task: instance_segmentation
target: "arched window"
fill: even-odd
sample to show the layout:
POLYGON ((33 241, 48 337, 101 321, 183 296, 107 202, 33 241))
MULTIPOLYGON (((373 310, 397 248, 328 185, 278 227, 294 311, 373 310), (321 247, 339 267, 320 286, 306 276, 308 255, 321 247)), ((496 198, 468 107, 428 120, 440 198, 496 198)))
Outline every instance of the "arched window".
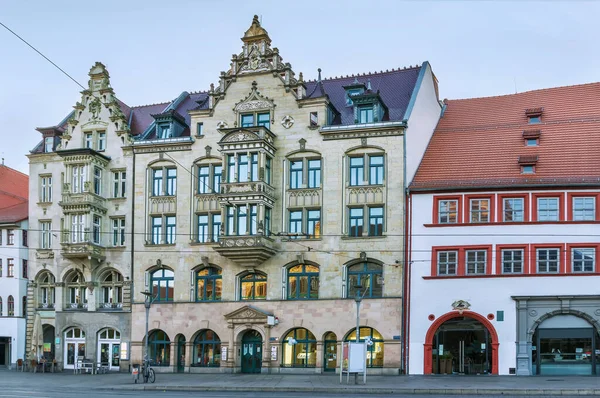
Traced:
POLYGON ((84 339, 85 337, 85 332, 79 328, 75 327, 68 329, 65 333, 65 338, 70 339, 84 339))
POLYGON ((311 264, 298 264, 288 268, 287 285, 287 300, 310 299, 318 299, 319 277, 319 267, 311 264))
POLYGON ((121 336, 120 337, 120 332, 112 328, 107 328, 99 332, 98 336, 100 340, 120 340, 121 336))
POLYGON ((164 269, 159 269, 151 273, 151 279, 152 293, 155 301, 173 301, 174 293, 174 272, 171 270, 162 268, 164 269))
POLYGON ((87 295, 85 281, 83 276, 81 272, 77 270, 72 270, 67 274, 65 278, 67 295, 67 299, 68 307, 73 309, 82 308, 87 308, 87 295))
POLYGON ((149 352, 149 358, 153 366, 169 366, 170 360, 170 339, 164 331, 160 330, 154 330, 149 336, 149 346, 148 344, 149 352))
MULTIPOLYGON (((384 349, 384 343, 381 334, 375 329, 368 327, 359 327, 359 341, 364 342, 369 340, 373 343, 367 347, 367 367, 374 368, 379 367, 383 367, 384 349)), ((354 329, 345 336, 344 342, 356 342, 356 330, 354 329)))
POLYGON ((348 298, 352 298, 356 296, 358 290, 357 286, 360 286, 360 293, 362 297, 371 298, 382 297, 383 291, 383 269, 382 265, 371 261, 362 261, 348 266, 347 271, 347 284, 346 289, 348 298))
POLYGON ((12 295, 10 295, 8 296, 7 305, 8 311, 7 316, 9 316, 10 317, 15 315, 14 312, 14 299, 12 295))
POLYGON ((54 308, 55 298, 55 286, 54 288, 55 280, 53 274, 48 271, 45 271, 38 276, 38 302, 37 304, 38 308, 54 308))
POLYGON ((248 273, 241 276, 240 279, 240 300, 262 300, 266 299, 267 291, 267 275, 260 273, 248 273))
POLYGON ((316 366, 316 352, 317 344, 315 336, 309 331, 303 328, 296 328, 287 333, 283 339, 282 348, 283 355, 282 360, 282 366, 287 367, 303 368, 316 366))
POLYGON ((221 341, 218 335, 213 331, 208 329, 199 332, 194 341, 194 352, 192 360, 192 366, 207 367, 220 367, 221 351, 221 341))
POLYGON ((209 266, 211 267, 206 267, 199 270, 195 273, 196 277, 196 301, 216 301, 221 300, 222 286, 222 279, 221 270, 215 267, 209 266))
POLYGON ((123 296, 123 277, 117 270, 110 270, 101 276, 100 303, 100 307, 109 309, 114 308, 122 308, 123 296))

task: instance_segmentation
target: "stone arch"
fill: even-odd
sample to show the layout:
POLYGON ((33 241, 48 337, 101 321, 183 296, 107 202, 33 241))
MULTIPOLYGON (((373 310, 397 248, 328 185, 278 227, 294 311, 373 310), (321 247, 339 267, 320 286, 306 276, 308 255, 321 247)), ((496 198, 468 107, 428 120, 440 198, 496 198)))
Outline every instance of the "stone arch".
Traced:
POLYGON ((595 328, 596 332, 600 331, 600 322, 588 314, 584 312, 572 309, 559 309, 546 313, 541 316, 533 323, 531 327, 527 332, 527 342, 532 343, 533 339, 533 335, 540 325, 542 323, 546 320, 551 318, 555 316, 564 315, 573 315, 583 319, 587 321, 591 325, 595 328))
POLYGON ((147 168, 149 169, 153 167, 162 166, 167 166, 171 165, 176 166, 178 165, 173 161, 169 159, 160 157, 157 159, 152 160, 147 163, 147 168))
POLYGON ((467 317, 478 321, 484 325, 490 334, 492 349, 492 374, 497 375, 498 373, 498 353, 499 341, 497 332, 491 322, 485 317, 475 312, 469 311, 451 311, 437 318, 430 326, 426 334, 424 346, 424 375, 432 374, 433 369, 432 354, 433 340, 438 329, 443 323, 449 320, 460 317, 467 317))
POLYGON ((286 158, 303 157, 313 158, 322 157, 322 155, 320 151, 309 149, 297 149, 299 150, 295 150, 288 152, 285 156, 286 158))
POLYGON ((248 324, 246 325, 239 325, 234 329, 235 343, 242 344, 242 338, 245 333, 250 330, 254 330, 258 332, 261 336, 264 345, 267 341, 267 335, 263 327, 259 325, 255 324, 248 324))
POLYGON ((379 146, 371 145, 358 145, 360 146, 356 146, 352 147, 345 151, 346 156, 347 155, 355 153, 359 153, 378 152, 382 152, 386 153, 386 152, 385 148, 379 146))
POLYGON ((56 281, 56 279, 54 275, 50 270, 46 269, 41 269, 43 270, 38 271, 34 278, 34 281, 38 283, 40 282, 40 279, 46 275, 50 275, 52 279, 54 281, 49 283, 55 283, 56 281))

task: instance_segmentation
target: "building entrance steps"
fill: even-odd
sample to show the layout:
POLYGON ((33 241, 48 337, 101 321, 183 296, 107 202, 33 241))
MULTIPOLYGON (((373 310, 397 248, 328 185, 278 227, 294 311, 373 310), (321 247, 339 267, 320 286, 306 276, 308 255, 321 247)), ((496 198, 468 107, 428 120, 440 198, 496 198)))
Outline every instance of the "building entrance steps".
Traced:
POLYGON ((113 373, 83 377, 67 372, 55 374, 39 374, 33 375, 14 371, 10 378, 6 378, 9 387, 38 384, 47 388, 74 388, 100 390, 214 391, 320 392, 324 393, 371 394, 419 394, 472 395, 582 395, 600 396, 600 378, 591 376, 565 377, 549 377, 533 376, 529 377, 499 376, 368 376, 366 385, 339 384, 339 377, 333 374, 321 375, 240 374, 198 374, 157 374, 155 385, 133 384, 129 373, 113 373))

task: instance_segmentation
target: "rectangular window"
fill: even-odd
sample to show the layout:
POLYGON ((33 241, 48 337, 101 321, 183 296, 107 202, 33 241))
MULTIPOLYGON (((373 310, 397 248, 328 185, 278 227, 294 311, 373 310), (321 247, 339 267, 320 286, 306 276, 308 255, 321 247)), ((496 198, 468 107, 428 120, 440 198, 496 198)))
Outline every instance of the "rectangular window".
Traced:
POLYGON ((559 198, 537 198, 537 221, 559 221, 559 198))
POLYGON ((257 124, 258 126, 262 126, 268 129, 270 129, 270 113, 261 113, 257 114, 257 124))
POLYGON ((315 127, 318 126, 318 112, 310 112, 309 118, 309 122, 311 127, 315 127))
POLYGON ((213 182, 212 186, 214 194, 215 193, 219 193, 220 191, 220 185, 222 177, 222 166, 220 165, 214 165, 213 168, 213 182))
POLYGON ((238 171, 238 177, 237 182, 247 182, 248 180, 248 175, 249 167, 248 163, 249 159, 247 154, 239 154, 238 157, 238 163, 237 167, 238 171))
POLYGON ((307 233, 309 238, 320 238, 321 234, 321 219, 320 221, 321 211, 319 210, 307 210, 307 233))
POLYGON ((503 201, 503 222, 524 222, 524 198, 504 198, 503 201))
POLYGON ((482 274, 486 274, 486 262, 487 252, 484 250, 467 250, 465 254, 466 254, 466 274, 471 275, 482 274))
POLYGON ((86 170, 85 166, 72 166, 72 174, 71 183, 72 193, 80 193, 84 192, 84 186, 86 170))
POLYGON ((43 176, 45 177, 41 177, 41 187, 40 200, 41 202, 46 203, 52 202, 52 176, 43 176))
POLYGON ((227 208, 226 221, 226 227, 227 235, 231 236, 235 234, 234 225, 235 227, 235 210, 234 206, 228 206, 227 208))
POLYGON ((272 160, 271 158, 267 156, 266 158, 265 171, 265 181, 267 184, 271 184, 272 178, 272 160))
POLYGON ((113 173, 113 198, 122 198, 126 196, 126 171, 117 171, 113 173))
POLYGON ((113 233, 113 237, 112 242, 113 246, 121 246, 125 245, 125 218, 116 218, 112 220, 113 226, 113 233))
POLYGON ((359 119, 359 123, 372 123, 374 115, 373 109, 372 105, 367 107, 359 107, 358 112, 359 119))
POLYGON ((530 139, 526 139, 526 146, 537 146, 538 144, 538 139, 534 138, 528 138, 530 139))
POLYGON ((40 222, 41 237, 40 238, 41 244, 41 248, 44 249, 50 249, 52 245, 52 226, 51 222, 40 222))
POLYGON ((169 196, 175 196, 176 194, 176 182, 177 170, 174 168, 169 168, 167 169, 166 170, 166 195, 169 196))
POLYGON ((7 229, 7 245, 14 245, 14 230, 12 229, 7 229))
POLYGON ((362 237, 363 233, 364 213, 363 208, 351 208, 349 211, 349 236, 354 237, 362 237))
POLYGON ((524 174, 534 174, 535 172, 535 166, 531 165, 523 165, 521 168, 521 173, 524 174))
POLYGON ((152 195, 155 196, 159 196, 163 195, 163 170, 161 169, 153 169, 152 172, 153 187, 152 191, 152 195))
POLYGON ((529 116, 528 119, 528 123, 530 124, 534 124, 541 123, 541 116, 529 116))
POLYGON ((490 220, 489 214, 490 204, 490 199, 470 199, 470 223, 476 223, 489 222, 490 220))
POLYGON ((228 164, 227 175, 227 181, 230 182, 234 182, 236 181, 235 172, 235 157, 234 155, 230 155, 227 157, 228 161, 227 166, 228 164))
POLYGON ((198 231, 197 242, 202 243, 206 243, 210 241, 209 226, 209 218, 208 214, 202 214, 198 215, 198 231))
POLYGON ((596 218, 595 197, 573 197, 573 221, 594 221, 596 218))
POLYGON ((160 217, 152 217, 152 244, 161 244, 162 242, 162 218, 160 217))
POLYGON ((290 161, 290 189, 298 189, 302 187, 303 175, 303 163, 302 159, 297 161, 290 161))
POLYGON ((159 138, 162 139, 170 138, 171 134, 171 132, 170 125, 162 125, 158 127, 159 133, 159 138))
POLYGON ((369 207, 369 236, 383 236, 383 207, 369 207))
POLYGON ((71 217, 71 243, 80 243, 85 242, 85 214, 72 214, 71 217))
POLYGON ((100 151, 104 151, 106 148, 106 133, 104 132, 98 132, 97 146, 97 150, 100 151))
POLYGON ((294 234, 301 235, 302 233, 302 211, 290 211, 289 214, 289 232, 290 234, 294 234))
POLYGON ((595 254, 596 250, 593 248, 573 248, 571 252, 572 260, 572 272, 577 273, 583 272, 586 273, 590 273, 595 271, 595 254))
POLYGON ((7 277, 14 277, 14 259, 10 258, 8 258, 7 261, 7 277))
POLYGON ((219 242, 221 223, 222 223, 221 218, 221 214, 213 214, 212 217, 212 233, 211 238, 213 242, 219 242))
POLYGON ((252 153, 250 156, 251 165, 250 170, 250 181, 258 181, 259 177, 258 172, 258 153, 252 153))
POLYGON ((271 208, 265 207, 265 222, 264 226, 265 226, 264 234, 268 237, 271 233, 271 208))
POLYGON ((54 137, 45 137, 44 140, 44 152, 47 153, 53 152, 54 146, 54 137))
POLYGON ((378 156, 369 156, 369 185, 379 185, 383 184, 384 174, 384 157, 380 155, 378 156))
POLYGON ((258 206, 254 204, 253 205, 249 205, 249 209, 250 211, 248 219, 248 222, 250 226, 250 234, 253 235, 257 235, 258 231, 258 216, 257 212, 258 206))
POLYGON ((98 167, 94 167, 94 193, 97 195, 101 196, 102 194, 102 170, 98 167))
POLYGON ((22 246, 27 247, 28 247, 28 231, 26 230, 22 230, 22 246))
POLYGON ((252 114, 244 114, 242 115, 241 116, 241 127, 253 127, 254 125, 254 115, 252 114))
POLYGON ((536 249, 536 255, 537 273, 559 273, 560 257, 560 249, 536 249))
POLYGON ((174 216, 167 216, 166 218, 165 216, 166 226, 166 238, 165 240, 166 244, 174 244, 176 240, 176 217, 174 216))
POLYGON ((350 185, 353 186, 363 185, 364 181, 364 157, 350 157, 350 185))
POLYGON ((85 137, 85 147, 91 149, 93 149, 93 133, 86 133, 84 139, 85 137))
POLYGON ((457 223, 458 219, 458 200, 440 200, 438 203, 438 223, 457 223))
POLYGON ((2 277, 3 267, 1 266, 3 266, 2 262, 2 258, 0 258, 0 277, 2 277))
POLYGON ((248 229, 248 210, 246 205, 242 205, 237 207, 237 234, 240 235, 244 235, 247 233, 248 229))
POLYGON ((523 273, 524 267, 524 250, 520 249, 501 249, 502 267, 502 274, 518 274, 523 273))
POLYGON ((28 279, 28 260, 24 259, 22 261, 22 278, 27 279, 28 279))
POLYGON ((92 237, 93 243, 98 244, 100 244, 101 234, 101 220, 100 216, 94 214, 93 218, 92 233, 92 237))
POLYGON ((320 188, 321 184, 321 159, 313 159, 308 161, 308 188, 320 188))
POLYGON ((199 166, 198 169, 198 192, 199 194, 203 194, 210 193, 210 187, 209 183, 210 175, 210 168, 207 164, 207 166, 199 166))
POLYGON ((456 275, 457 271, 457 265, 458 251, 441 251, 437 253, 437 271, 438 275, 456 275))
POLYGON ((196 135, 199 137, 204 135, 203 130, 203 123, 199 122, 196 125, 196 135))

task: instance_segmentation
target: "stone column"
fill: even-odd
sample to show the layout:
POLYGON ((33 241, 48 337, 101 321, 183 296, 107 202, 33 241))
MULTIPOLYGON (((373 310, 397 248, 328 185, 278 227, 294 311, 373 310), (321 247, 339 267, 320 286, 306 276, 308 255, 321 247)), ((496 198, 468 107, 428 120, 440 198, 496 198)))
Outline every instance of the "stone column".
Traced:
POLYGON ((324 364, 323 362, 324 356, 323 349, 324 351, 324 345, 322 341, 318 341, 317 343, 315 355, 316 355, 315 373, 322 373, 324 364))
POLYGON ((271 350, 271 343, 270 339, 271 335, 271 326, 269 325, 264 325, 265 329, 265 340, 263 344, 263 360, 262 358, 263 363, 262 367, 265 368, 270 368, 275 365, 271 363, 271 358, 270 354, 271 350))
POLYGON ((236 355, 235 351, 234 340, 234 324, 230 324, 227 326, 230 331, 229 336, 228 350, 226 363, 226 367, 233 368, 235 368, 236 355))
POLYGON ((520 376, 527 376, 531 375, 531 343, 527 341, 527 330, 528 326, 527 317, 527 300, 518 300, 516 304, 517 312, 517 345, 516 349, 517 353, 517 365, 516 374, 520 376))
POLYGON ((64 308, 64 297, 65 283, 63 282, 57 282, 55 285, 55 309, 58 311, 62 311, 64 308))
POLYGON ((171 342, 170 345, 170 356, 169 360, 170 365, 169 367, 173 373, 174 372, 175 372, 177 368, 177 360, 178 362, 177 353, 177 342, 171 342))
POLYGON ((185 368, 189 370, 193 362, 193 357, 192 359, 193 351, 193 342, 186 342, 185 349, 185 368))
POLYGON ((94 293, 96 283, 92 282, 87 282, 86 286, 87 286, 86 292, 87 296, 87 311, 96 311, 97 309, 97 293, 99 292, 94 293))

